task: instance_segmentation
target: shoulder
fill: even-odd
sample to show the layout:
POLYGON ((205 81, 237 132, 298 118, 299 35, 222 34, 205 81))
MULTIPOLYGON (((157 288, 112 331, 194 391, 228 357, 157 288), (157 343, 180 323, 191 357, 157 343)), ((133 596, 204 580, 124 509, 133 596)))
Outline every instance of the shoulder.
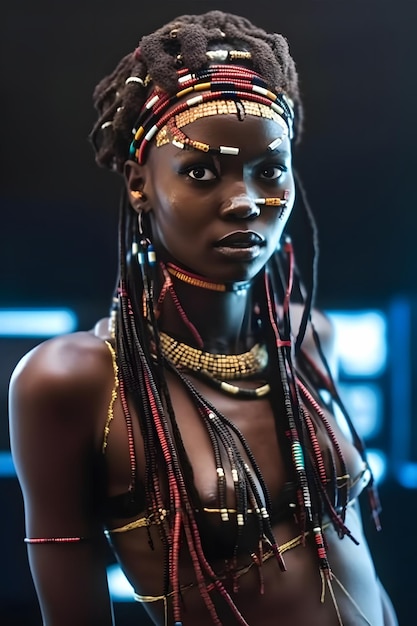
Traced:
POLYGON ((11 423, 37 420, 39 425, 50 425, 53 420, 62 420, 71 415, 72 423, 83 420, 87 414, 92 415, 100 413, 107 402, 113 382, 113 370, 110 352, 104 341, 88 332, 80 332, 53 338, 40 344, 23 357, 16 367, 11 377, 9 393, 11 423))
POLYGON ((76 387, 84 388, 98 382, 108 369, 109 357, 109 351, 104 341, 88 332, 78 332, 72 334, 55 337, 40 344, 24 356, 17 365, 11 377, 11 389, 17 387, 22 390, 26 389, 34 391, 40 386, 44 385, 49 387, 72 390, 76 387))

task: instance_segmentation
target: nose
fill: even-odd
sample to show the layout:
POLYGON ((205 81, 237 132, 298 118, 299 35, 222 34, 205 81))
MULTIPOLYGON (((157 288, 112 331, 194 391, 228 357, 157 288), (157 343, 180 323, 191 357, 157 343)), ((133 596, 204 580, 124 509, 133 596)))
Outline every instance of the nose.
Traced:
POLYGON ((260 209, 250 197, 246 194, 239 194, 228 198, 224 203, 221 209, 221 214, 223 218, 232 220, 234 219, 239 220, 249 220, 257 218, 260 214, 260 209))

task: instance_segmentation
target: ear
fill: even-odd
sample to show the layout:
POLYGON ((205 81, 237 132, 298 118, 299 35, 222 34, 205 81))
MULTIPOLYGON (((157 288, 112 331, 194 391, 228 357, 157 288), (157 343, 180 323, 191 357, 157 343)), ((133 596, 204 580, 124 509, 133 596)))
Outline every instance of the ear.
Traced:
POLYGON ((131 160, 127 160, 124 165, 124 177, 130 204, 135 211, 139 213, 139 212, 143 211, 147 212, 151 210, 151 206, 149 200, 143 192, 146 180, 146 166, 138 164, 137 162, 131 160))

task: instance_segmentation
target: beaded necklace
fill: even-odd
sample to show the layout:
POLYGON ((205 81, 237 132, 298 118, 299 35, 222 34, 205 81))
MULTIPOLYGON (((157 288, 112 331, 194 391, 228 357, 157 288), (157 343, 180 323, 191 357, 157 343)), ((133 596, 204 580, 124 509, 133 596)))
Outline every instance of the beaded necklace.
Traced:
POLYGON ((209 290, 218 292, 235 291, 243 291, 249 287, 250 283, 243 281, 227 285, 223 283, 216 283, 189 271, 179 267, 171 262, 169 262, 165 265, 167 272, 179 280, 192 286, 198 287, 209 290))
POLYGON ((265 347, 259 344, 254 345, 249 351, 238 354, 219 354, 207 352, 190 346, 182 342, 176 340, 164 332, 160 332, 160 338, 161 346, 165 356, 171 361, 174 366, 194 372, 203 372, 210 376, 227 380, 231 380, 252 377, 262 372, 268 364, 268 356, 265 347))
MULTIPOLYGON (((227 394, 244 399, 256 399, 266 396, 270 391, 270 385, 266 383, 254 388, 238 386, 230 383, 231 380, 249 378, 259 375, 266 369, 268 362, 268 355, 264 345, 256 344, 247 352, 240 354, 215 354, 206 352, 174 339, 164 332, 159 333, 161 347, 165 357, 173 366, 190 373, 208 383, 215 388, 227 394)), ((240 283, 229 285, 208 281, 204 278, 170 263, 166 265, 160 264, 166 277, 158 302, 159 309, 168 290, 173 297, 173 284, 167 277, 167 273, 181 281, 192 286, 217 292, 236 291, 249 288, 249 283, 240 283)), ((183 320, 184 312, 176 295, 173 301, 183 320)), ((194 328, 188 320, 189 328, 194 333, 194 328)))

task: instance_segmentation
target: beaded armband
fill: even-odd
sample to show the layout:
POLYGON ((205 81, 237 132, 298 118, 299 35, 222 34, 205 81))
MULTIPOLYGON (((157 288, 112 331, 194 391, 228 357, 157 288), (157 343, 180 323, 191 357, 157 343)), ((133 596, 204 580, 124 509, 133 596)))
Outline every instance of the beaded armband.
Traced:
POLYGON ((38 544, 68 544, 79 543, 87 540, 87 537, 57 537, 37 538, 33 538, 25 537, 24 542, 27 544, 35 545, 38 544))

